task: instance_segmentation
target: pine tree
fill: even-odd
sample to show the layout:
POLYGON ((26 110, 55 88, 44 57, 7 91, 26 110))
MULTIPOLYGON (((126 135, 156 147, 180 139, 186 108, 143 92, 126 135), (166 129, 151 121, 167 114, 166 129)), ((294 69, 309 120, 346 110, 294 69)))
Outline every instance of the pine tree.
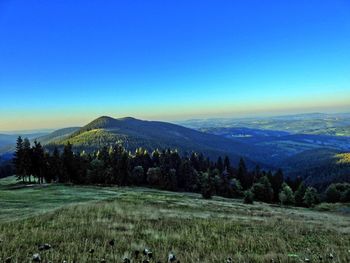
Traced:
POLYGON ((219 156, 216 163, 216 168, 220 171, 218 172, 222 173, 224 169, 224 164, 222 160, 221 156, 219 156))
POLYGON ((16 150, 14 155, 14 159, 13 159, 17 180, 22 180, 23 182, 25 178, 23 172, 24 174, 23 159, 23 151, 24 153, 23 146, 23 141, 20 135, 17 139, 16 144, 16 150))
POLYGON ((31 184, 31 180, 32 162, 32 151, 30 146, 31 146, 29 141, 28 138, 25 138, 23 142, 23 157, 22 161, 23 169, 23 175, 24 177, 28 177, 29 180, 28 180, 31 184))
POLYGON ((40 143, 41 142, 34 141, 34 146, 32 147, 31 156, 32 156, 31 159, 32 164, 31 167, 31 174, 35 177, 36 177, 38 182, 41 183, 43 183, 43 170, 45 170, 45 166, 46 164, 44 160, 44 151, 40 143))
POLYGON ((71 182, 74 176, 74 155, 72 150, 72 146, 69 141, 64 147, 62 155, 62 165, 63 171, 61 175, 61 178, 59 178, 59 181, 64 183, 69 182, 71 182))

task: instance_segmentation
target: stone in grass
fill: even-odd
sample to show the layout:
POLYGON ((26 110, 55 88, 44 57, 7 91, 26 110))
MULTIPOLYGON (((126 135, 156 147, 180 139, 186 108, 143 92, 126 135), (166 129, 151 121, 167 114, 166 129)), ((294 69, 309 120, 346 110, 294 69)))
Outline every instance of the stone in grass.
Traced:
POLYGON ((305 258, 304 261, 306 262, 310 262, 310 259, 309 258, 305 258))
POLYGON ((109 242, 109 244, 110 246, 114 246, 115 244, 115 239, 111 239, 109 242))
POLYGON ((329 259, 333 259, 334 257, 334 256, 331 252, 329 255, 329 259))
POLYGON ((174 262, 176 259, 176 257, 174 253, 172 251, 170 254, 169 252, 168 258, 168 262, 174 262))
POLYGON ((131 262, 129 258, 125 257, 123 260, 123 263, 130 263, 131 262))
POLYGON ((231 257, 229 257, 226 259, 226 263, 232 263, 233 262, 231 257))
POLYGON ((89 251, 90 254, 92 254, 96 251, 95 250, 91 248, 89 251))
POLYGON ((32 260, 34 262, 41 262, 41 258, 40 254, 36 253, 34 255, 33 253, 32 260))
POLYGON ((43 251, 51 249, 52 247, 50 244, 46 243, 44 244, 40 244, 38 247, 39 251, 43 251))
POLYGON ((152 250, 151 252, 149 249, 145 248, 143 251, 143 253, 144 255, 149 257, 150 258, 154 257, 153 256, 152 250))

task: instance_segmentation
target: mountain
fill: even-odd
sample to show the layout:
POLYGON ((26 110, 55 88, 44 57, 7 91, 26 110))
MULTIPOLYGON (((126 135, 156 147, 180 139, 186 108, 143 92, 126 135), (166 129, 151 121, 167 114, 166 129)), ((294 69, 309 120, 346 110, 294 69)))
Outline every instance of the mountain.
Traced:
POLYGON ((69 128, 65 128, 54 131, 53 132, 43 136, 37 138, 35 139, 39 141, 43 144, 47 144, 52 143, 55 141, 56 141, 64 139, 73 133, 80 129, 80 127, 67 127, 69 128))
POLYGON ((35 138, 47 135, 49 133, 42 132, 26 133, 23 131, 24 132, 14 133, 4 134, 0 134, 0 154, 11 153, 13 152, 15 147, 18 136, 22 136, 22 138, 26 137, 30 140, 34 140, 35 138))
POLYGON ((60 147, 69 142, 73 144, 76 149, 89 151, 98 149, 104 146, 111 146, 117 143, 132 151, 140 147, 150 150, 157 149, 174 148, 178 149, 180 153, 189 153, 193 151, 201 152, 206 155, 212 158, 227 155, 231 158, 233 162, 237 162, 242 155, 251 165, 258 163, 263 163, 263 158, 250 158, 254 156, 259 156, 264 157, 262 149, 243 143, 237 140, 232 140, 219 136, 202 132, 171 123, 156 121, 149 121, 141 120, 129 117, 116 119, 107 116, 103 116, 98 118, 81 128, 62 138, 56 137, 52 134, 49 135, 50 140, 45 143, 47 147, 60 146, 60 147))
POLYGON ((284 170, 286 175, 291 177, 300 176, 304 179, 306 184, 322 189, 326 188, 330 183, 345 182, 350 182, 350 152, 339 153, 339 151, 332 149, 323 148, 321 149, 316 149, 308 150, 293 156, 285 160, 281 165, 285 168, 284 170))

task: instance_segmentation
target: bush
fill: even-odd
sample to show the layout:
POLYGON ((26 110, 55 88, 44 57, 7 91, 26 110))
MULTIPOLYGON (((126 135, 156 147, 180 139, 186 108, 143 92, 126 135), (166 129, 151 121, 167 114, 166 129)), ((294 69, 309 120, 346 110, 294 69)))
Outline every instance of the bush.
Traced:
POLYGON ((252 186, 252 191, 254 195, 255 200, 257 200, 265 202, 271 202, 273 198, 273 190, 269 181, 267 177, 266 176, 259 178, 259 181, 252 186))
POLYGON ((247 204, 253 204, 254 200, 254 195, 252 191, 250 190, 248 190, 244 192, 244 203, 247 204))
POLYGON ((308 207, 312 207, 316 204, 319 203, 319 197, 316 189, 312 187, 308 187, 305 192, 304 199, 303 197, 304 204, 308 207))
POLYGON ((147 172, 147 182, 152 186, 159 186, 161 182, 161 171, 159 167, 154 167, 156 168, 149 168, 147 172))
POLYGON ((346 190, 346 191, 342 193, 341 200, 343 202, 350 202, 350 189, 346 190))
POLYGON ((142 166, 135 166, 133 170, 132 169, 131 178, 131 183, 135 185, 140 185, 144 183, 145 183, 144 176, 144 170, 142 166))
POLYGON ((335 184, 331 184, 326 190, 325 192, 326 196, 326 201, 332 203, 339 202, 341 198, 341 192, 339 191, 338 190, 335 184))
POLYGON ((201 173, 200 181, 201 185, 201 193, 203 198, 206 199, 211 199, 213 194, 213 183, 208 173, 201 173))
POLYGON ((284 183, 282 186, 282 190, 279 194, 279 199, 281 203, 281 204, 286 205, 290 205, 294 204, 295 200, 293 191, 292 190, 288 185, 284 183))

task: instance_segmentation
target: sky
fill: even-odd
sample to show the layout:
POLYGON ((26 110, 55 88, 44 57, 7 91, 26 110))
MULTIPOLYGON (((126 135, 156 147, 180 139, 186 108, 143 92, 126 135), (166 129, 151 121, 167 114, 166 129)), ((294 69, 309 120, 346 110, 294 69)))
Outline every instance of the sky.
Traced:
POLYGON ((251 116, 308 112, 341 112, 350 111, 350 0, 265 0, 219 0, 215 1, 167 0, 100 1, 96 0, 73 1, 15 0, 0 0, 0 130, 10 130, 44 128, 55 128, 82 125, 101 115, 117 117, 131 116, 144 119, 172 121, 195 118, 251 116))

